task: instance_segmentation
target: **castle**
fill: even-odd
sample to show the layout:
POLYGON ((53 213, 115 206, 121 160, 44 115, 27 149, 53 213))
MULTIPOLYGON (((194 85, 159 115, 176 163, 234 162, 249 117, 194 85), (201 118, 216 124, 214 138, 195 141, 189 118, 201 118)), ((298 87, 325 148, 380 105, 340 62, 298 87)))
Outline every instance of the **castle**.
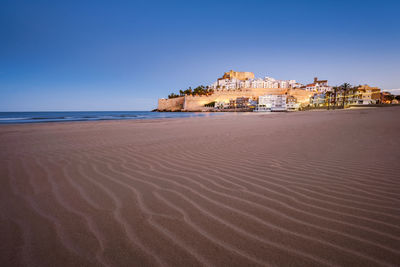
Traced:
POLYGON ((187 95, 166 99, 159 99, 157 110, 160 111, 207 111, 213 109, 207 106, 210 103, 228 103, 234 99, 245 97, 257 101, 259 97, 268 94, 294 96, 299 104, 308 104, 310 98, 314 93, 300 88, 302 85, 297 83, 293 80, 286 81, 278 80, 268 77, 264 79, 255 79, 254 73, 250 72, 237 72, 232 70, 227 72, 213 84, 209 87, 215 90, 209 95, 187 95))
POLYGON ((244 80, 253 79, 255 78, 254 73, 250 72, 238 72, 231 70, 229 72, 225 72, 222 78, 217 79, 219 80, 226 79, 231 79, 244 80))

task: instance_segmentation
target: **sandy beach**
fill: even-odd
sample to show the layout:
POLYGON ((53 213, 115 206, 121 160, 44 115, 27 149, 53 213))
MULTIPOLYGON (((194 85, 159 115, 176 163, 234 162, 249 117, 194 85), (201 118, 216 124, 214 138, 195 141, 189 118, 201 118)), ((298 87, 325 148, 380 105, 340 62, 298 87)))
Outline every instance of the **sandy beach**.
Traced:
POLYGON ((0 266, 400 266, 400 107, 349 110, 262 114, 225 114, 199 118, 129 121, 113 121, 0 125, 0 266))

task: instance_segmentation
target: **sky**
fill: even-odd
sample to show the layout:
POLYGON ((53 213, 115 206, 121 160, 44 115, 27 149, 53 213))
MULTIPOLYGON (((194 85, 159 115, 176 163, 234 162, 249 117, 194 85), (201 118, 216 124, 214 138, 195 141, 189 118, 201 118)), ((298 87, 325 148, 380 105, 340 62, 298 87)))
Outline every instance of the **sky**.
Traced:
POLYGON ((150 110, 156 108, 158 98, 166 97, 169 93, 200 85, 209 85, 229 70, 254 72, 257 78, 267 76, 279 79, 293 79, 302 83, 309 83, 316 77, 327 79, 330 85, 338 85, 346 81, 354 85, 367 84, 400 94, 400 1, 394 0, 371 1, 367 0, 303 0, 189 1, 154 1, 150 0, 140 1, 97 0, 93 1, 41 1, 0 0, 0 111, 135 110, 150 110))

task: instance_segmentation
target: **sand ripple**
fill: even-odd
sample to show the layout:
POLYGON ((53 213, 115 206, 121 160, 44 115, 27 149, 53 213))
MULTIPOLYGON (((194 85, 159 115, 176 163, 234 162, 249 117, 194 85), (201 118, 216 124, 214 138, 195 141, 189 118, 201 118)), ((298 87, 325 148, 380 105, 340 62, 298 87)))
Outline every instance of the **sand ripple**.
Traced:
POLYGON ((165 121, 135 122, 130 121, 6 126, 0 127, 0 202, 1 266, 281 266, 296 265, 315 266, 400 266, 400 143, 398 139, 400 108, 373 110, 311 113, 281 114, 276 116, 250 115, 233 115, 165 121))

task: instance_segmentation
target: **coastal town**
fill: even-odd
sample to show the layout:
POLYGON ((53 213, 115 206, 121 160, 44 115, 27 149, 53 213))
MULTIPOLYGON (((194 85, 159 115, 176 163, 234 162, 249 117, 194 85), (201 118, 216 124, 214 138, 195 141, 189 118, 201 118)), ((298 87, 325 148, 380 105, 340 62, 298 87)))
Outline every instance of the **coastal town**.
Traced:
POLYGON ((347 83, 336 86, 332 86, 328 84, 328 80, 319 80, 316 76, 310 84, 303 84, 299 83, 294 80, 278 80, 270 77, 260 78, 256 78, 253 72, 238 72, 230 70, 215 82, 208 86, 199 86, 193 89, 180 90, 179 94, 171 93, 166 100, 163 98, 158 100, 158 104, 157 111, 186 111, 219 112, 223 111, 244 112, 259 112, 292 111, 315 109, 337 109, 350 107, 354 106, 399 104, 400 100, 400 96, 396 96, 384 91, 377 87, 371 86, 366 84, 354 86, 347 83))

